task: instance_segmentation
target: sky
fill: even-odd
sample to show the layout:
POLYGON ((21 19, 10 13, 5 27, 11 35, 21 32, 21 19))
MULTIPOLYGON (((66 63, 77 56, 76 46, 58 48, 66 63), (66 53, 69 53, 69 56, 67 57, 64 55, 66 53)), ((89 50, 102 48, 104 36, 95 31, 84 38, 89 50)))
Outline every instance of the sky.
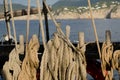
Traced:
MULTIPOLYGON (((13 3, 17 3, 25 5, 27 5, 27 0, 12 0, 13 3)), ((46 1, 48 5, 52 5, 59 0, 46 0, 46 1)), ((31 0, 31 5, 34 6, 36 5, 36 0, 31 0)), ((4 3, 3 2, 3 0, 0 0, 0 4, 4 3)), ((40 0, 41 2, 43 1, 41 0, 40 0)), ((10 0, 8 0, 8 1, 9 1, 10 0)))

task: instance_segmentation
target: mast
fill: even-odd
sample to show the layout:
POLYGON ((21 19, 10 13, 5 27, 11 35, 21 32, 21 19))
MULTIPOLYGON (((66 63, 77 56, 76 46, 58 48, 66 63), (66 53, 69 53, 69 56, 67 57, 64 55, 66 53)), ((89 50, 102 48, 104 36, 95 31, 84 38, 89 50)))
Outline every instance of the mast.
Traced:
POLYGON ((47 17, 48 11, 45 5, 44 0, 43 2, 43 11, 45 20, 46 32, 46 38, 48 42, 49 40, 49 33, 48 20, 48 15, 47 17))
POLYGON ((10 24, 10 16, 8 8, 8 0, 3 0, 4 6, 4 14, 6 25, 7 29, 7 33, 9 41, 9 44, 11 42, 10 35, 11 35, 10 24))

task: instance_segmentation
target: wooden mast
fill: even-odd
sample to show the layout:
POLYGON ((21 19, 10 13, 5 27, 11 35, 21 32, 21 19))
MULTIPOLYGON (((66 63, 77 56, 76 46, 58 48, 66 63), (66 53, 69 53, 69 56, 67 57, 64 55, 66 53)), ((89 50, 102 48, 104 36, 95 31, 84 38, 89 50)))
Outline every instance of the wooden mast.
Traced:
POLYGON ((48 11, 45 5, 44 0, 43 2, 43 11, 45 20, 46 32, 46 38, 48 42, 49 40, 49 33, 48 20, 48 15, 47 17, 48 11))

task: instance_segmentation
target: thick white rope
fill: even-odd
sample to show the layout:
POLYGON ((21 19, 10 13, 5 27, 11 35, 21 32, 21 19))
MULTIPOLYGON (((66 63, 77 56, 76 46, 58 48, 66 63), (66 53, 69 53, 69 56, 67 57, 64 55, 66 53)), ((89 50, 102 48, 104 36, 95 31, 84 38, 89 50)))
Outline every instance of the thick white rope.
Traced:
POLYGON ((94 30, 94 33, 96 40, 97 45, 100 58, 101 58, 101 52, 100 48, 99 41, 96 29, 96 27, 93 15, 92 16, 92 11, 91 4, 90 0, 88 0, 88 3, 90 11, 90 15, 92 20, 92 25, 94 26, 92 26, 94 30))
POLYGON ((113 51, 113 47, 112 43, 107 44, 107 42, 104 42, 102 46, 102 50, 100 51, 102 51, 101 62, 102 71, 103 75, 105 78, 105 80, 112 80, 113 78, 113 72, 112 61, 113 51))
POLYGON ((37 54, 39 49, 39 45, 40 47, 38 37, 35 35, 33 35, 32 38, 31 38, 29 43, 26 49, 27 49, 24 60, 23 61, 22 65, 22 69, 18 77, 18 80, 37 80, 36 76, 37 70, 38 66, 39 68, 39 63, 38 54, 37 54))
POLYGON ((29 31, 30 21, 30 0, 28 0, 28 7, 27 11, 28 9, 27 14, 27 23, 26 36, 26 44, 28 44, 29 31))
MULTIPOLYGON (((49 8, 48 7, 48 6, 45 1, 46 0, 43 1, 46 7, 51 18, 56 26, 57 30, 59 34, 58 36, 61 37, 64 41, 68 43, 69 47, 70 45, 77 53, 77 50, 74 46, 70 41, 68 38, 67 40, 67 38, 61 29, 60 26, 55 19, 52 14, 49 8), (61 36, 59 36, 59 35, 60 35, 61 36)), ((79 52, 78 51, 78 53, 79 53, 79 52)))
POLYGON ((37 7, 38 9, 39 19, 40 27, 42 35, 42 39, 44 47, 45 49, 46 47, 46 42, 44 30, 43 24, 42 20, 43 22, 41 14, 40 1, 38 0, 36 0, 37 7))
MULTIPOLYGON (((59 80, 57 79, 62 80, 71 80, 76 78, 76 80, 86 80, 86 63, 84 58, 85 58, 81 52, 81 50, 80 49, 76 49, 76 47, 72 46, 70 45, 72 45, 69 39, 70 32, 70 28, 68 25, 66 29, 67 33, 66 31, 66 37, 65 35, 61 33, 63 31, 59 32, 60 30, 56 30, 58 31, 55 33, 54 34, 54 38, 48 41, 47 48, 45 48, 42 58, 40 69, 40 80, 54 80, 52 79, 59 80), (73 58, 73 62, 72 60, 73 58)), ((57 26, 60 28, 58 29, 61 29, 60 27, 61 26, 57 26)))
POLYGON ((12 20, 12 24, 14 35, 15 44, 16 54, 17 52, 17 43, 16 32, 14 20, 13 13, 12 4, 12 0, 10 0, 10 12, 12 20))
POLYGON ((10 21, 9 18, 10 16, 7 15, 9 14, 8 11, 9 13, 8 8, 8 0, 3 0, 4 6, 4 11, 6 24, 8 35, 8 39, 10 39, 11 33, 10 21), (9 21, 8 22, 8 20, 9 20, 9 21))
POLYGON ((6 61, 3 67, 3 72, 2 72, 5 80, 18 80, 18 76, 20 71, 21 71, 21 61, 19 59, 19 54, 23 54, 24 52, 24 40, 23 36, 20 36, 20 43, 17 48, 19 49, 17 49, 18 53, 17 55, 16 53, 16 49, 15 48, 10 52, 9 57, 9 61, 6 61))

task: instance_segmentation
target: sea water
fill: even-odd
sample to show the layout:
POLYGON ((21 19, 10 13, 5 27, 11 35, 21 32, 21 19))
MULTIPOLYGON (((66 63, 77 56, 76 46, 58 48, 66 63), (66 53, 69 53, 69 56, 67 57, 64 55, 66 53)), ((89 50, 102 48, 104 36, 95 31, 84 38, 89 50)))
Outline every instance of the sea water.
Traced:
MULTIPOLYGON (((86 42, 95 41, 94 33, 91 21, 90 19, 78 19, 74 20, 57 20, 57 22, 61 23, 61 27, 63 31, 64 32, 65 32, 65 28, 67 24, 68 25, 71 27, 70 38, 71 41, 74 42, 78 41, 78 33, 80 32, 84 32, 85 36, 85 40, 86 42)), ((120 40, 120 19, 95 19, 95 21, 98 37, 100 42, 103 42, 105 39, 105 32, 106 30, 110 30, 111 32, 111 41, 114 42, 119 42, 120 40)), ((24 21, 20 20, 20 22, 18 19, 16 22, 15 20, 15 25, 17 37, 18 39, 19 35, 24 35, 25 39, 26 37, 26 26, 27 22, 26 24, 27 21, 23 20, 24 21)), ((30 23, 29 37, 30 39, 33 34, 37 34, 39 36, 40 36, 40 39, 42 42, 41 35, 38 34, 41 34, 41 32, 39 26, 39 21, 37 20, 31 20, 30 23)), ((49 24, 48 22, 49 28, 49 35, 50 39, 52 37, 54 32, 56 32, 56 29, 55 25, 52 20, 49 20, 49 24)), ((0 37, 1 37, 5 34, 7 33, 7 29, 4 21, 0 21, 0 37)), ((11 26, 11 34, 13 35, 12 23, 11 26)), ((43 22, 44 24, 44 21, 43 22)), ((44 25, 45 27, 45 24, 44 25)))

